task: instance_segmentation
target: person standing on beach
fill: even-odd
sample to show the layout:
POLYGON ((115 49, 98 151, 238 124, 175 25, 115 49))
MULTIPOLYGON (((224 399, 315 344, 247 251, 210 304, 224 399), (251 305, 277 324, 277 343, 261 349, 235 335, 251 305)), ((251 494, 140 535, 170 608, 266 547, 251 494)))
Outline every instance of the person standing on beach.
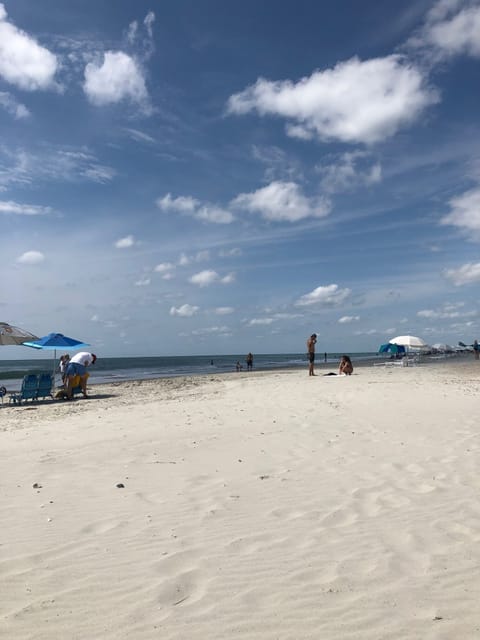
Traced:
POLYGON ((65 386, 66 380, 66 369, 68 365, 70 358, 69 354, 65 354, 60 357, 59 364, 59 368, 61 376, 62 382, 65 386))
POLYGON ((314 333, 308 338, 307 343, 307 348, 309 363, 309 376, 314 376, 315 347, 317 339, 317 335, 314 333))
POLYGON ((253 367, 253 354, 250 352, 249 352, 246 357, 247 371, 251 371, 253 367))
POLYGON ((474 340, 474 342, 472 346, 473 347, 474 355, 474 356, 477 361, 480 357, 480 346, 477 340, 474 340))

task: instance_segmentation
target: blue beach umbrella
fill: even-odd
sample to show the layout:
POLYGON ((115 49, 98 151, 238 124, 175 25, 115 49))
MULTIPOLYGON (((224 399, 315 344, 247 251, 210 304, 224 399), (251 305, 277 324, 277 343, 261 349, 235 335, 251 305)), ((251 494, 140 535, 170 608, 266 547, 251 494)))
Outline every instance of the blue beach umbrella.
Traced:
POLYGON ((22 343, 24 344, 22 345, 38 349, 54 350, 53 371, 55 375, 56 350, 76 350, 87 347, 90 345, 83 342, 63 335, 59 333, 51 333, 36 340, 22 343))

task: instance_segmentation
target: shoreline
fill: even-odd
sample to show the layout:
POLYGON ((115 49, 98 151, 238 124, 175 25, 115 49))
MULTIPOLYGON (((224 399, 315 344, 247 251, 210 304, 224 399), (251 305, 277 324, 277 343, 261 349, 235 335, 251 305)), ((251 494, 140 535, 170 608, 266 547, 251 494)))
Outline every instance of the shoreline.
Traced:
MULTIPOLYGON (((154 380, 193 377, 199 377, 245 373, 247 372, 245 367, 238 373, 233 367, 229 369, 216 369, 209 371, 186 373, 181 372, 177 373, 133 373, 129 374, 127 368, 121 376, 110 373, 92 369, 90 378, 89 386, 96 386, 106 384, 115 384, 119 382, 128 382, 144 380, 154 380)), ((448 365, 472 359, 471 353, 459 353, 454 355, 438 356, 420 356, 420 366, 431 366, 437 364, 448 365)), ((373 366, 394 365, 400 366, 402 361, 384 357, 371 355, 352 360, 355 369, 373 366)), ((287 365, 263 366, 254 366, 252 373, 283 371, 301 371, 309 366, 305 355, 305 362, 287 365)), ((21 386, 22 378, 4 377, 0 376, 1 385, 6 387, 8 392, 18 392, 21 386)), ((338 371, 338 360, 330 360, 325 363, 320 353, 315 365, 315 369, 321 371, 329 370, 334 372, 338 371)), ((41 369, 30 367, 27 372, 49 371, 48 366, 41 369)), ((59 382, 59 375, 58 371, 55 375, 56 382, 59 382)))

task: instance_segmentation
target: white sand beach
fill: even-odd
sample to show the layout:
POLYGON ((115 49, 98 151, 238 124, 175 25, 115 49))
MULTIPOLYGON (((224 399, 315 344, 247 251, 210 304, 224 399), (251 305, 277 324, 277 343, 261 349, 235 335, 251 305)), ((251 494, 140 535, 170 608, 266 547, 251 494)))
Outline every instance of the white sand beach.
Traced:
POLYGON ((11 640, 115 640, 298 639, 372 640, 376 639, 467 640, 480 637, 480 508, 479 363, 470 360, 430 366, 356 368, 352 377, 308 377, 307 371, 248 373, 91 386, 92 399, 0 407, 0 502, 2 517, 0 544, 0 637, 11 640))

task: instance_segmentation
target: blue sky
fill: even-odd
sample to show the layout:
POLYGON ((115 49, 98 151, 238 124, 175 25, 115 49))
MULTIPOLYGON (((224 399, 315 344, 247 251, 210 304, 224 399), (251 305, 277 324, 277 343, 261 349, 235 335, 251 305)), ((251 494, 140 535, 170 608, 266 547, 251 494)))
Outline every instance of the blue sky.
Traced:
MULTIPOLYGON (((218 0, 109 1, 105 0, 5 0, 0 5, 0 199, 1 238, 0 319, 42 335, 55 331, 89 342, 98 355, 166 355, 304 351, 306 337, 316 331, 320 351, 373 351, 394 335, 411 333, 433 344, 479 339, 480 155, 479 132, 480 2, 460 0, 386 2, 246 0, 240 3, 218 0)), ((30 357, 23 348, 7 347, 8 357, 30 357)))

